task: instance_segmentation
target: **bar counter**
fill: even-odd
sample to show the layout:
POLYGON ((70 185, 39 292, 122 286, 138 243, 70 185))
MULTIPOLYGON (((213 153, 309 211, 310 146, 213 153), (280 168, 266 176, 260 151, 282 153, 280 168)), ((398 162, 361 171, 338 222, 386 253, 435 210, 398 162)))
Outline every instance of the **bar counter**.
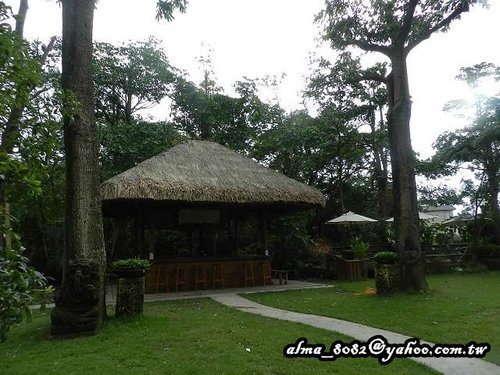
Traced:
POLYGON ((245 287, 271 284, 271 262, 269 257, 263 256, 253 257, 234 257, 218 258, 214 257, 192 258, 155 258, 152 266, 146 274, 146 293, 160 293, 193 290, 245 287))

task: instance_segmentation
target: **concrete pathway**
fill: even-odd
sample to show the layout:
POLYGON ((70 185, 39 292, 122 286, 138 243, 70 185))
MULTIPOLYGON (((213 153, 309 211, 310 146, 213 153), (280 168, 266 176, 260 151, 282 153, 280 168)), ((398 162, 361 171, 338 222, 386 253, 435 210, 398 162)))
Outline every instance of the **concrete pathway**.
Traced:
MULTIPOLYGON (((334 285, 306 282, 293 280, 289 280, 288 284, 279 285, 278 280, 273 279, 273 285, 262 286, 220 289, 199 290, 193 291, 183 291, 166 293, 148 294, 145 295, 145 302, 151 302, 186 299, 201 298, 209 298, 214 295, 237 294, 245 294, 267 292, 278 292, 290 290, 324 288, 330 288, 334 285)), ((108 304, 114 304, 116 301, 116 285, 109 288, 108 287, 106 300, 108 304)))
MULTIPOLYGON (((267 306, 250 301, 234 293, 226 294, 213 294, 209 296, 216 301, 225 305, 247 312, 273 318, 306 324, 315 327, 337 332, 361 341, 366 341, 371 337, 377 335, 382 335, 391 343, 402 343, 411 337, 389 331, 375 328, 368 326, 332 318, 283 310, 267 306)), ((444 374, 455 375, 493 375, 500 374, 500 366, 479 359, 459 358, 410 358, 413 360, 428 366, 444 374)), ((432 346, 434 344, 422 341, 422 342, 432 346)), ((328 343, 324 343, 328 347, 328 343)))

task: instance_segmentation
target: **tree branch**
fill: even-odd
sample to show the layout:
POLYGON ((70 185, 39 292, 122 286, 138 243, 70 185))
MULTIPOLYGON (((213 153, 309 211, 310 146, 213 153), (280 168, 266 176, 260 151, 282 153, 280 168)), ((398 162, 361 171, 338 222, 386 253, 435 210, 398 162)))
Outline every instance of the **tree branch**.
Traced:
POLYGON ((376 72, 372 71, 368 71, 364 70, 366 71, 361 71, 356 79, 351 79, 345 80, 349 83, 355 83, 363 81, 372 81, 379 82, 384 84, 387 82, 385 77, 382 75, 376 72))
POLYGON ((405 14, 404 13, 403 23, 399 33, 396 39, 399 44, 403 45, 407 38, 410 32, 413 20, 416 7, 418 4, 419 0, 410 0, 407 4, 407 10, 405 14))
POLYGON ((362 41, 358 40, 354 40, 348 43, 358 47, 365 51, 372 52, 379 52, 387 56, 390 56, 390 51, 389 47, 379 45, 362 41))
POLYGON ((405 56, 415 47, 420 43, 425 40, 429 38, 433 33, 443 28, 448 26, 452 21, 456 19, 463 13, 469 11, 470 0, 469 2, 459 4, 456 9, 440 22, 434 26, 428 29, 424 32, 417 38, 408 44, 404 49, 405 56))
POLYGON ((48 45, 46 47, 43 52, 43 54, 39 60, 40 66, 42 66, 44 65, 49 54, 53 48, 56 40, 56 36, 52 36, 50 40, 48 45))
POLYGON ((20 3, 18 14, 14 17, 16 20, 15 32, 22 38, 24 35, 24 25, 28 8, 28 0, 21 0, 20 3))
POLYGON ((52 88, 49 87, 44 87, 39 90, 35 91, 31 96, 31 100, 32 100, 38 97, 45 92, 46 92, 52 88))

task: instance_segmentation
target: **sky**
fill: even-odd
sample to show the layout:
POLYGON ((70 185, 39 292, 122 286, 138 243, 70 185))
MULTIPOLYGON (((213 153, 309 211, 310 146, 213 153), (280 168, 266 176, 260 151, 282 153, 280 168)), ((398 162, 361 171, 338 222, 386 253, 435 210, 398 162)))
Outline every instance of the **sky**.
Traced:
MULTIPOLYGON (((210 51, 216 78, 227 94, 231 94, 234 82, 246 76, 251 78, 262 77, 266 75, 286 76, 271 96, 276 96, 281 106, 290 111, 302 108, 301 92, 305 86, 305 80, 310 71, 309 58, 311 54, 332 54, 327 46, 318 46, 319 29, 313 23, 314 16, 323 8, 324 0, 190 0, 185 14, 177 13, 174 22, 155 21, 155 0, 99 0, 95 11, 94 26, 94 40, 115 43, 146 39, 153 36, 163 41, 163 46, 171 64, 188 72, 192 81, 201 82, 202 71, 197 59, 210 51)), ((490 0, 490 9, 474 7, 458 21, 454 22, 448 32, 434 35, 413 50, 408 59, 410 90, 413 102, 411 126, 413 148, 424 158, 433 155, 432 144, 441 132, 465 126, 464 121, 442 111, 444 104, 450 100, 471 96, 464 83, 454 80, 459 68, 485 61, 500 65, 500 51, 495 42, 500 33, 500 0, 490 0)), ((61 35, 61 9, 56 0, 31 0, 25 27, 25 36, 29 39, 49 40, 52 35, 61 35)), ((167 116, 169 111, 168 104, 162 103, 155 111, 158 118, 167 116)), ((16 13, 19 1, 7 0, 16 13)))

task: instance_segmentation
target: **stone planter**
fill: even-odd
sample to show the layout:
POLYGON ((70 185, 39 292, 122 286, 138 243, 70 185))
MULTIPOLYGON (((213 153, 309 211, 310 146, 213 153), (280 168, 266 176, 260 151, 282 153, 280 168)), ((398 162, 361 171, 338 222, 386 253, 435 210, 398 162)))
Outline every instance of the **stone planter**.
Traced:
POLYGON ((375 281, 377 292, 377 294, 388 294, 397 292, 399 290, 401 282, 401 269, 399 264, 375 264, 375 281))
POLYGON ((143 311, 145 288, 145 269, 124 269, 122 270, 116 270, 115 273, 118 277, 116 309, 115 314, 116 318, 132 317, 141 314, 143 311))
POLYGON ((115 275, 119 278, 130 278, 143 277, 145 274, 145 270, 141 268, 132 268, 128 269, 119 269, 114 271, 115 275))

